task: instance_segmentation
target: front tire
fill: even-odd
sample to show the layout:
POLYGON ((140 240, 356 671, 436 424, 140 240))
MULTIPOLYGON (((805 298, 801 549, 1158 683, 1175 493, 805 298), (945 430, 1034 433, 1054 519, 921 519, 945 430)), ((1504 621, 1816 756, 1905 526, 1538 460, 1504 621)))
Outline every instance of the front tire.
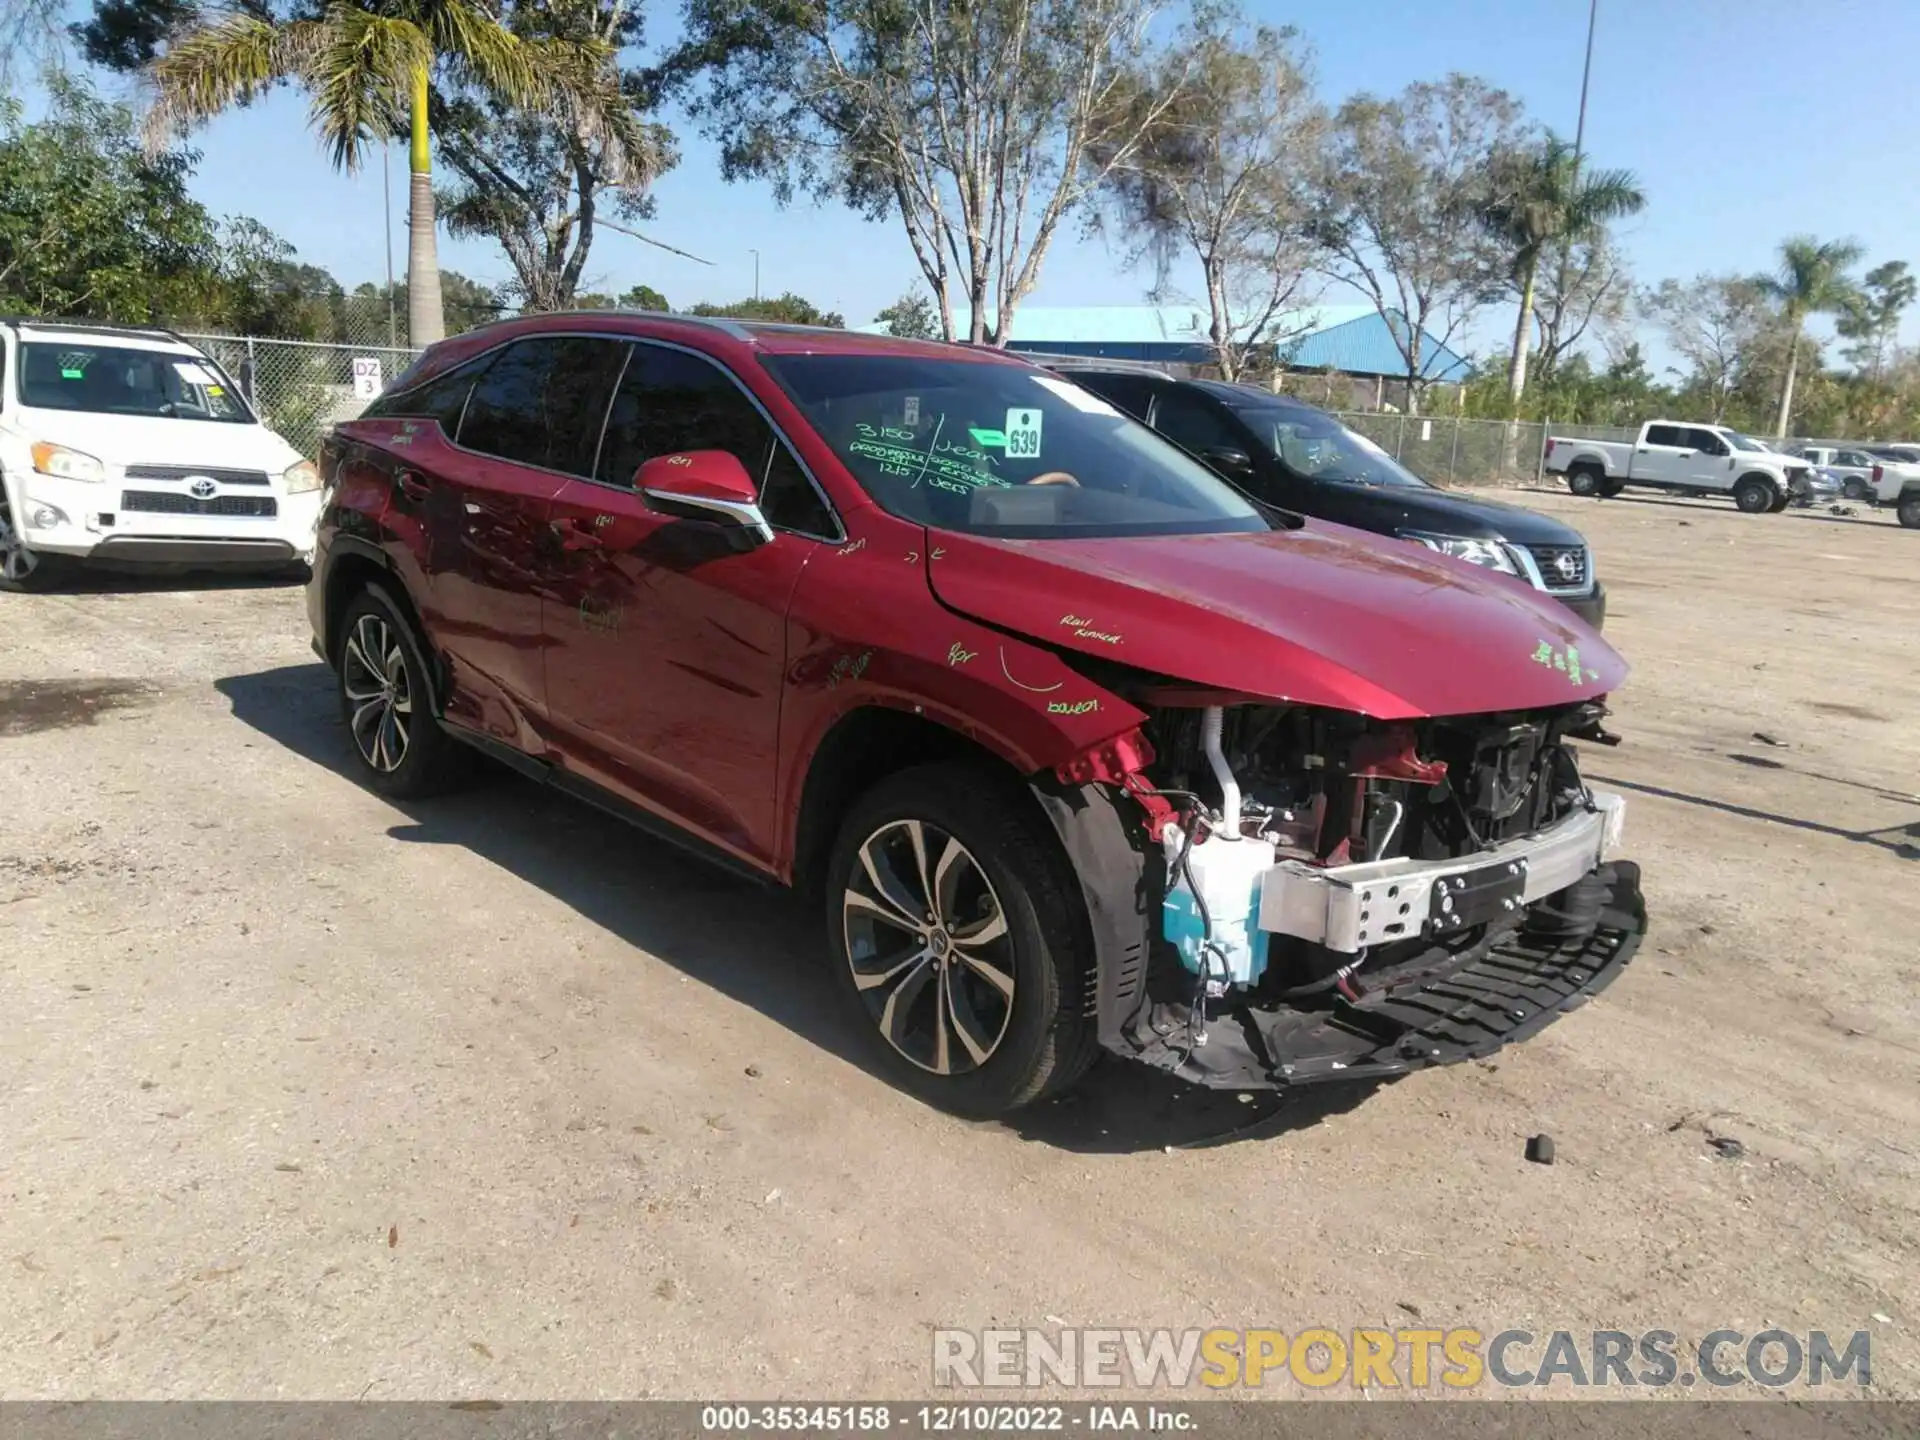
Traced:
POLYGON ((1778 493, 1771 481, 1750 475, 1741 479, 1733 488, 1732 495, 1737 508, 1742 512, 1752 514, 1766 513, 1774 507, 1778 493))
POLYGON ((348 604, 342 623, 342 638, 336 668, 340 700, 361 779, 376 791, 396 799, 422 798, 451 789, 463 776, 465 753, 439 726, 426 652, 409 616, 381 586, 369 585, 348 604))
POLYGON ((974 767, 942 764, 893 775, 856 802, 843 823, 826 871, 827 921, 836 982, 889 1079, 933 1105, 973 1118, 995 1117, 1067 1088, 1081 1076, 1096 1054, 1094 1027, 1081 1008, 1092 959, 1077 881, 1044 817, 1016 784, 974 767))
POLYGON ((1920 529, 1920 493, 1908 493, 1903 495, 1897 503, 1896 518, 1902 527, 1920 529))
POLYGON ((69 557, 39 553, 29 549, 13 525, 11 513, 3 491, 0 491, 0 593, 41 593, 54 588, 65 578, 71 562, 69 557))

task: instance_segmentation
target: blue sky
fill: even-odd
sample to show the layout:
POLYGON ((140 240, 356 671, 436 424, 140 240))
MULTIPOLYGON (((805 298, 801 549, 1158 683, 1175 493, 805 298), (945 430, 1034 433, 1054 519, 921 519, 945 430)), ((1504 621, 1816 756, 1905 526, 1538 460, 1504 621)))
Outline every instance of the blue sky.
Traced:
MULTIPOLYGON (((1911 136, 1920 131, 1920 88, 1906 78, 1920 47, 1920 4, 1913 0, 1601 0, 1586 137, 1594 163, 1636 170, 1649 196, 1648 211, 1627 225, 1622 238, 1641 281, 1719 270, 1768 269, 1777 241, 1793 232, 1856 236, 1867 248, 1869 265, 1895 257, 1920 263, 1920 189, 1914 185, 1911 136)), ((653 235, 715 262, 705 267, 602 231, 587 268, 591 288, 616 292, 644 281, 679 305, 750 295, 758 247, 763 293, 792 289, 863 324, 918 278, 898 223, 870 224, 831 204, 779 208, 764 185, 722 183, 712 149, 682 116, 665 116, 681 135, 682 164, 659 184, 653 235)), ((1571 135, 1577 111, 1588 0, 1249 0, 1257 19, 1296 26, 1313 47, 1322 94, 1331 103, 1360 90, 1387 92, 1458 68, 1516 92, 1534 117, 1571 135)), ((304 98, 282 92, 260 106, 218 119, 194 139, 204 156, 192 190, 216 212, 254 215, 348 284, 385 275, 381 172, 336 175, 304 127, 304 98)), ((1104 243, 1073 232, 1053 245, 1031 304, 1136 304, 1152 279, 1144 269, 1128 273, 1104 243)), ((442 265, 488 281, 511 273, 495 246, 441 236, 442 265)), ((394 265, 404 266, 404 156, 393 155, 394 265)), ((657 40, 671 35, 675 5, 654 4, 650 26, 657 40)), ((1491 316, 1474 338, 1490 345, 1502 326, 1491 316)), ((1327 302, 1357 298, 1335 288, 1327 302)))

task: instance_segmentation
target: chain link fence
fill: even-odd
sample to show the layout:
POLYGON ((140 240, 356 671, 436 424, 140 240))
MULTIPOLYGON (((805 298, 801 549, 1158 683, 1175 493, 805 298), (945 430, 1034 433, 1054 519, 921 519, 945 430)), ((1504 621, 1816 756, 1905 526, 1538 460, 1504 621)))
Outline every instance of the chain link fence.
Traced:
POLYGON ((183 337, 198 346, 232 376, 263 421, 304 455, 314 456, 327 426, 358 416, 372 397, 415 361, 420 351, 405 347, 322 343, 246 337, 189 334, 183 337))
POLYGON ((1381 447, 1416 474, 1433 483, 1450 486, 1530 484, 1541 477, 1545 443, 1549 435, 1571 438, 1632 441, 1639 434, 1636 428, 1570 425, 1553 422, 1522 422, 1350 411, 1336 413, 1342 423, 1381 447))
MULTIPOLYGON (((202 348, 234 378, 265 422, 304 455, 314 455, 327 426, 359 416, 371 398, 415 361, 420 351, 404 346, 308 342, 253 337, 189 334, 184 337, 202 348)), ((1632 441, 1638 433, 1634 428, 1488 420, 1340 410, 1341 422, 1381 447, 1424 480, 1447 486, 1530 484, 1539 477, 1546 436, 1632 441)))

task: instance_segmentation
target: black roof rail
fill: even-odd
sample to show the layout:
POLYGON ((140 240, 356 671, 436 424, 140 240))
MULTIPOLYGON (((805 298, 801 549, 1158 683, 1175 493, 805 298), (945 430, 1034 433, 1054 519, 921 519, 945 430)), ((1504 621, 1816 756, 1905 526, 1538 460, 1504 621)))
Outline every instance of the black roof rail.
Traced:
POLYGON ((1009 352, 1049 369, 1090 369, 1113 370, 1146 375, 1167 380, 1178 380, 1164 366, 1152 363, 1125 359, 1057 354, 1023 349, 1009 352))
MULTIPOLYGON (((577 307, 562 311, 538 313, 550 315, 583 316, 604 315, 623 315, 668 320, 712 328, 727 334, 732 338, 744 340, 752 338, 746 322, 729 317, 700 316, 676 312, 649 310, 636 307, 612 306, 584 308, 577 307)), ((487 323, 496 324, 534 317, 530 316, 511 316, 487 323)))
POLYGON ((162 337, 198 349, 175 330, 159 326, 141 326, 104 322, 90 322, 75 320, 58 320, 22 315, 0 315, 0 323, 18 325, 39 329, 83 331, 92 333, 141 335, 162 337))

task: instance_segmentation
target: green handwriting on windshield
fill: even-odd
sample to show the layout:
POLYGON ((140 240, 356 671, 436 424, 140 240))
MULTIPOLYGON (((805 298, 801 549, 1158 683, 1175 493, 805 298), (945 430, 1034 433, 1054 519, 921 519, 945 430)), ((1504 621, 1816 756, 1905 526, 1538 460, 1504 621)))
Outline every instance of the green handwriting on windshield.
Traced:
MULTIPOLYGON (((998 463, 997 458, 980 449, 940 439, 945 419, 942 415, 936 422, 931 438, 923 446, 914 430, 893 426, 855 425, 859 436, 846 446, 847 454, 873 461, 882 476, 908 480, 910 489, 922 484, 963 494, 979 488, 1006 488, 1011 484, 984 468, 998 463)), ((974 440, 981 441, 982 432, 971 431, 974 440)))

